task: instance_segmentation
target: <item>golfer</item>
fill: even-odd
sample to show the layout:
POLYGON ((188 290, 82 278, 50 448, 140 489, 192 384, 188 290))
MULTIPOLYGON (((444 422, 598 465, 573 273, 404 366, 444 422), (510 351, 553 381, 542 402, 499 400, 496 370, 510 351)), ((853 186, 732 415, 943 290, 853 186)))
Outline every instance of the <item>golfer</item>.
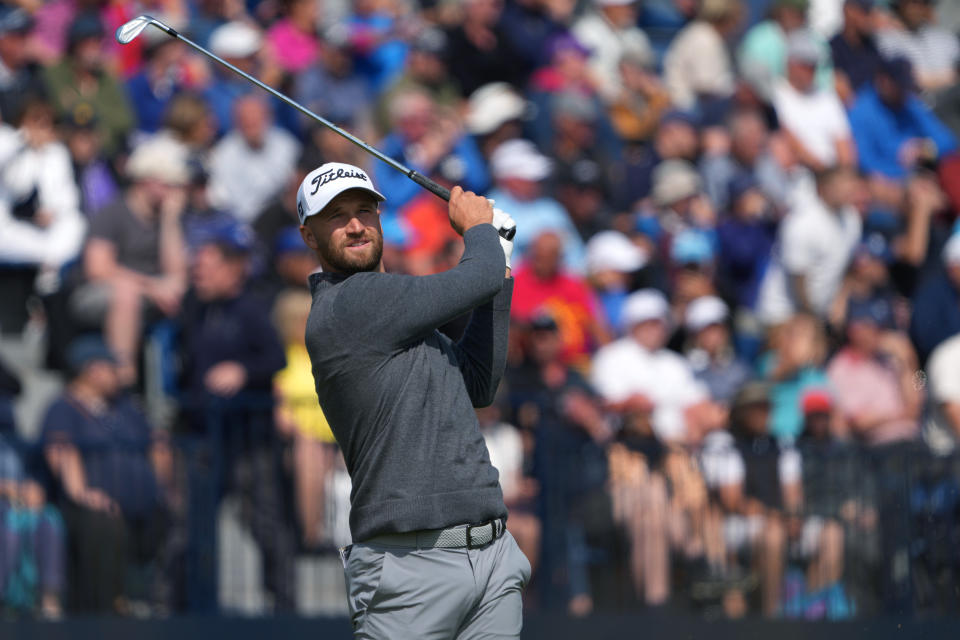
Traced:
POLYGON ((530 576, 530 565, 505 527, 506 512, 496 470, 491 465, 473 408, 491 404, 505 366, 512 285, 509 259, 513 244, 498 235, 498 229, 515 225, 486 199, 454 187, 449 202, 449 224, 463 237, 465 249, 459 265, 443 273, 421 277, 385 273, 382 261, 383 240, 378 207, 384 199, 363 170, 350 165, 329 162, 305 176, 297 195, 302 238, 317 255, 323 271, 310 276, 313 303, 305 334, 319 401, 342 450, 353 483, 350 522, 353 544, 342 550, 349 607, 356 638, 396 639, 441 639, 518 638, 522 627, 521 592, 530 576), (455 343, 437 331, 437 327, 471 310, 473 315, 462 339, 455 343))

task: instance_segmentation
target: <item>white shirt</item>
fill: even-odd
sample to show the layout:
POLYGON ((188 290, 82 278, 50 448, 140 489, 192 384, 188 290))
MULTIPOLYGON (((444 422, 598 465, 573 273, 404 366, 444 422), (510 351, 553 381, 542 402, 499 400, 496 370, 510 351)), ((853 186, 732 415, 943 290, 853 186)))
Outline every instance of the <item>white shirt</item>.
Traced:
POLYGON ((523 473, 523 445, 521 436, 517 428, 507 423, 499 423, 481 430, 487 447, 491 464, 498 471, 501 488, 505 497, 513 496, 518 489, 516 482, 523 473))
POLYGON ((617 98, 622 88, 622 83, 619 68, 619 62, 624 53, 628 51, 641 52, 653 59, 654 54, 649 40, 644 32, 636 26, 624 29, 617 28, 612 24, 599 12, 593 11, 586 14, 574 24, 572 31, 578 41, 591 50, 589 66, 599 81, 601 96, 608 102, 617 98))
POLYGON ((787 80, 776 80, 773 92, 773 102, 780 124, 799 140, 801 144, 825 166, 833 166, 836 162, 836 146, 839 141, 851 139, 851 132, 849 122, 842 104, 834 91, 817 89, 804 93, 798 92, 787 80))
POLYGON ((942 453, 948 453, 954 450, 957 440, 956 433, 944 414, 942 405, 946 403, 960 403, 960 334, 941 343, 933 352, 927 364, 926 370, 929 382, 929 396, 931 404, 930 418, 925 426, 924 435, 928 443, 935 450, 942 453))
POLYGON ((213 149, 210 162, 211 166, 209 193, 211 204, 224 210, 243 222, 252 223, 270 201, 286 187, 294 168, 300 145, 290 133, 272 126, 266 133, 262 147, 258 149, 251 148, 236 130, 225 136, 213 149))
POLYGON ((679 32, 667 50, 663 61, 665 85, 670 94, 673 104, 680 109, 690 109, 695 106, 699 94, 707 94, 725 97, 732 95, 735 87, 735 81, 732 63, 724 41, 714 27, 702 21, 695 21, 679 32))
MULTIPOLYGON (((746 472, 744 460, 731 434, 725 431, 714 431, 705 436, 703 447, 700 454, 700 462, 705 484, 711 489, 742 484, 745 480, 746 472)), ((794 447, 782 446, 778 460, 778 476, 782 486, 794 484, 802 480, 802 457, 794 447)))
POLYGON ((861 219, 856 209, 848 208, 837 214, 830 211, 818 196, 801 198, 783 220, 777 245, 774 250, 773 259, 761 285, 757 306, 761 321, 767 324, 777 324, 788 319, 797 309, 796 301, 789 291, 788 275, 805 275, 806 296, 814 311, 822 316, 826 313, 841 284, 844 275, 861 235, 861 219))
POLYGON ((672 351, 662 349, 652 352, 645 349, 631 337, 627 336, 605 346, 597 352, 593 362, 591 377, 595 389, 609 402, 622 401, 635 394, 643 394, 653 403, 652 428, 659 439, 666 441, 682 440, 686 435, 686 424, 684 412, 688 407, 709 398, 709 393, 705 386, 695 378, 693 371, 685 359, 672 351))

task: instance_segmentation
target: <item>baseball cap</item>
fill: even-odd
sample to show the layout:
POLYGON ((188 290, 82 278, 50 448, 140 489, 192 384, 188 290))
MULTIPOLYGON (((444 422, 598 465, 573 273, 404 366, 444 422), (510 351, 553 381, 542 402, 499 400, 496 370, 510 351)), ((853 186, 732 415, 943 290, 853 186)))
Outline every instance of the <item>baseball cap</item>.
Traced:
POLYGON ((558 331, 558 326, 556 320, 547 310, 538 310, 530 319, 529 323, 530 329, 540 331, 558 331))
POLYGON ((25 10, 8 5, 0 6, 0 35, 5 35, 9 33, 16 33, 23 34, 29 32, 32 28, 34 23, 32 17, 25 10))
POLYGON ((568 33, 562 33, 551 38, 547 43, 548 59, 553 59, 558 53, 565 52, 573 52, 583 57, 587 57, 591 54, 591 50, 583 45, 572 35, 568 33))
POLYGON ((802 410, 805 415, 815 413, 827 413, 832 409, 833 403, 833 399, 828 391, 821 389, 810 389, 802 396, 801 403, 802 410))
POLYGON ((660 117, 660 126, 664 126, 668 124, 676 124, 674 123, 684 124, 695 129, 699 127, 700 123, 697 115, 691 112, 678 109, 670 109, 660 117))
POLYGON ((700 177, 693 165, 683 160, 672 159, 661 162, 654 170, 652 176, 653 187, 651 196, 657 206, 666 206, 695 195, 700 191, 701 186, 700 177))
POLYGON ((595 234, 588 242, 586 248, 586 261, 588 273, 592 274, 603 271, 612 271, 624 273, 630 273, 643 267, 648 262, 648 257, 642 249, 629 240, 627 236, 617 231, 609 230, 595 234))
POLYGON ((893 326, 893 311, 888 301, 881 298, 875 298, 873 299, 861 300, 851 299, 848 303, 846 323, 848 326, 856 322, 862 323, 865 322, 881 328, 888 328, 893 326))
POLYGON ((414 39, 411 44, 411 50, 441 57, 444 55, 447 49, 447 37, 443 31, 439 29, 430 27, 422 30, 414 39))
POLYGON ((474 135, 485 135, 493 132, 505 123, 522 118, 526 112, 527 103, 507 82, 497 82, 485 85, 475 90, 469 98, 467 114, 465 124, 467 131, 474 135))
POLYGON ((729 316, 729 309, 725 302, 717 296, 708 295, 697 298, 688 304, 685 315, 684 322, 686 329, 692 333, 697 333, 710 325, 723 324, 729 316))
POLYGON ((371 194, 380 202, 387 200, 374 186, 367 173, 358 167, 349 164, 332 162, 324 164, 310 172, 302 181, 297 193, 297 206, 298 214, 301 224, 309 217, 322 211, 336 196, 350 189, 361 189, 371 194))
POLYGON ((238 21, 232 21, 218 27, 210 34, 209 46, 212 52, 222 57, 235 58, 247 58, 257 53, 261 47, 262 39, 260 32, 246 23, 238 21))
POLYGON ((873 232, 863 238, 856 251, 857 256, 867 256, 889 263, 893 261, 893 255, 886 237, 881 233, 877 232, 873 232))
POLYGON ((631 326, 651 320, 660 320, 666 323, 669 319, 669 305, 667 299, 659 290, 649 288, 640 290, 628 296, 624 304, 621 317, 625 326, 631 326))
POLYGON ((493 151, 490 161, 492 172, 495 178, 518 178, 531 181, 540 181, 549 176, 552 169, 552 161, 541 153, 531 141, 524 139, 512 139, 502 143, 493 151))
POLYGON ((793 31, 788 37, 787 42, 787 56, 789 60, 815 65, 819 64, 822 58, 822 52, 820 46, 810 33, 805 30, 793 31))
POLYGON ((103 25, 97 13, 85 12, 76 17, 70 25, 67 34, 68 50, 71 50, 81 41, 92 38, 102 38, 105 32, 103 25))
POLYGON ((581 157, 576 159, 571 163, 561 165, 558 171, 558 180, 561 184, 578 188, 586 188, 603 189, 603 170, 599 163, 592 159, 587 157, 581 157))
POLYGON ((917 91, 917 86, 914 77, 912 63, 905 57, 899 56, 898 57, 886 58, 882 60, 879 67, 879 71, 891 78, 896 85, 902 89, 908 91, 917 91))
POLYGON ((70 370, 76 373, 80 373, 90 364, 94 362, 106 362, 116 364, 117 359, 99 335, 86 335, 75 339, 67 346, 66 360, 70 370))
POLYGON ((754 405, 770 404, 770 385, 762 381, 755 380, 745 383, 735 395, 732 404, 732 408, 736 409, 754 405))
POLYGON ((960 266, 960 232, 955 232, 948 240, 945 244, 942 253, 942 257, 945 264, 949 266, 960 266))
POLYGON ((198 246, 209 245, 216 245, 233 253, 240 254, 247 254, 254 248, 255 238, 253 230, 247 225, 231 219, 217 219, 201 226, 197 229, 196 236, 198 246))
POLYGON ((759 187, 759 183, 752 174, 743 172, 737 175, 728 183, 728 202, 733 205, 745 194, 751 190, 759 187))
POLYGON ((681 265, 695 264, 702 265, 710 262, 714 259, 715 253, 713 246, 709 238, 702 232, 696 230, 686 229, 675 236, 671 245, 670 255, 672 262, 681 265))

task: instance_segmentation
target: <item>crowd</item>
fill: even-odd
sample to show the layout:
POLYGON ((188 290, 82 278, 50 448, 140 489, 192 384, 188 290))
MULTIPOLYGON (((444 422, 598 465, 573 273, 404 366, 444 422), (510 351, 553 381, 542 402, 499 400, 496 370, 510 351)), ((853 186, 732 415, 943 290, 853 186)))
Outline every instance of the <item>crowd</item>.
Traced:
MULTIPOLYGON (((879 537, 879 583, 897 572, 899 502, 885 496, 904 460, 950 460, 960 434, 960 13, 951 0, 17 0, 0 6, 0 343, 40 330, 46 345, 44 368, 61 376, 65 385, 35 425, 15 424, 24 363, 0 362, 0 601, 6 609, 55 618, 66 612, 208 611, 216 607, 216 513, 224 496, 239 496, 240 516, 263 555, 263 585, 276 612, 295 609, 294 559, 333 548, 339 453, 316 397, 303 337, 310 300, 306 278, 318 265, 299 237, 294 193, 306 173, 328 160, 364 166, 387 198, 381 210, 387 270, 424 276, 456 265, 463 245, 447 223, 446 204, 343 139, 155 28, 125 47, 113 41, 113 30, 138 14, 152 14, 220 56, 439 183, 484 193, 517 221, 510 361, 497 401, 477 413, 510 510, 509 527, 535 568, 529 606, 558 606, 577 616, 605 607, 714 602, 723 614, 846 618, 858 611, 848 557, 879 537)), ((947 467, 945 510, 960 531, 957 467, 947 467)), ((441 329, 456 338, 467 320, 461 317, 441 329)), ((881 590, 886 602, 897 601, 900 582, 881 590)), ((947 573, 960 585, 955 545, 947 573)))

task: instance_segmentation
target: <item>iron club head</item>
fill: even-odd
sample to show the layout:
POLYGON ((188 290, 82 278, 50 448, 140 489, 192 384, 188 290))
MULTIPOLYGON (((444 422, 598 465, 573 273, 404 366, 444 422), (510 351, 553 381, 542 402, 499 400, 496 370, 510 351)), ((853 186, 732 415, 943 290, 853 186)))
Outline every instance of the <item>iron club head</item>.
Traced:
POLYGON ((141 15, 129 21, 117 29, 115 35, 117 42, 124 45, 129 43, 136 39, 145 28, 151 24, 153 24, 165 31, 169 30, 158 21, 150 16, 146 15, 141 15))

